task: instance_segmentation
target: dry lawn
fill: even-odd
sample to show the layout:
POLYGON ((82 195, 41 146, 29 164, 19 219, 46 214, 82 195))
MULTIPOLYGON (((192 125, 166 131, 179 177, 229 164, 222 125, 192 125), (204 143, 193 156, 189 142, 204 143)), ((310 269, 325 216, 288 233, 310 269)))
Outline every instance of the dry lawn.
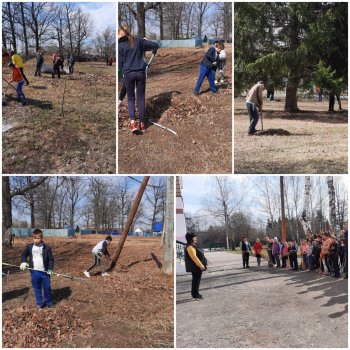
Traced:
MULTIPOLYGON (((61 79, 52 79, 50 74, 42 74, 42 77, 34 77, 35 65, 34 59, 25 63, 25 73, 30 82, 30 86, 24 86, 24 91, 29 103, 23 107, 16 99, 16 92, 11 87, 7 89, 7 103, 3 108, 2 120, 3 130, 3 173, 21 174, 26 173, 54 173, 95 174, 116 173, 116 167, 115 85, 116 66, 108 67, 101 62, 76 63, 74 75, 67 80, 65 75, 61 75, 61 79), (63 92, 66 84, 63 113, 62 108, 63 92)), ((45 63, 51 65, 50 56, 45 56, 45 63)), ((3 70, 4 79, 8 78, 8 70, 3 70)), ((7 85, 3 80, 3 93, 7 85)))
POLYGON ((200 96, 194 96, 193 91, 198 77, 200 64, 208 47, 201 49, 159 49, 150 69, 146 89, 146 119, 151 119, 177 132, 178 136, 148 123, 148 129, 144 135, 132 135, 128 128, 127 97, 119 109, 118 160, 119 173, 127 174, 132 173, 146 173, 150 174, 169 173, 199 174, 222 173, 232 173, 232 86, 231 45, 226 50, 228 56, 225 74, 228 82, 219 87, 219 93, 215 95, 210 93, 207 79, 203 83, 200 96))
MULTIPOLYGON (((9 271, 9 278, 3 278, 2 310, 3 330, 3 347, 30 348, 52 347, 85 348, 147 348, 160 347, 169 348, 173 347, 174 331, 173 276, 164 274, 162 270, 164 259, 163 250, 160 246, 160 238, 128 237, 123 249, 116 268, 108 276, 102 277, 98 268, 94 269, 91 278, 86 278, 82 273, 92 262, 91 250, 97 242, 103 239, 103 235, 88 235, 75 238, 46 238, 45 241, 51 246, 55 260, 55 272, 84 278, 86 282, 76 281, 55 276, 51 280, 52 293, 55 305, 52 309, 37 309, 29 273, 13 268, 4 267, 3 272, 9 271)), ((19 265, 21 253, 31 238, 22 238, 15 241, 15 247, 11 249, 3 248, 3 262, 19 265)), ((113 254, 118 242, 118 238, 114 236, 109 251, 113 254)))
MULTIPOLYGON (((281 136, 277 135, 269 136, 257 134, 253 136, 247 136, 249 120, 244 98, 236 98, 235 102, 234 133, 234 172, 238 174, 331 174, 345 174, 348 170, 348 105, 347 100, 342 100, 343 111, 328 112, 328 101, 319 102, 308 100, 299 100, 298 105, 302 112, 294 114, 283 112, 284 100, 274 101, 264 101, 264 130, 281 129, 289 132, 291 136, 281 136)), ((256 129, 261 130, 261 124, 260 119, 256 129)))

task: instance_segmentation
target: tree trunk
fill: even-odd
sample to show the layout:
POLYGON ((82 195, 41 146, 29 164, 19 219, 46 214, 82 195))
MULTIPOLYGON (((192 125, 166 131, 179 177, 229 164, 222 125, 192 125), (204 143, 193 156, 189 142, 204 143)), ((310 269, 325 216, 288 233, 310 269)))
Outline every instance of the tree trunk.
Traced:
POLYGON ((305 235, 309 233, 311 233, 310 218, 309 210, 310 204, 311 181, 311 177, 306 175, 305 180, 304 200, 304 208, 300 219, 305 235))
POLYGON ((334 187, 333 178, 332 176, 327 176, 328 193, 329 197, 329 211, 330 223, 334 232, 335 232, 336 224, 336 214, 335 195, 335 191, 334 187))
POLYGON ((6 246, 10 247, 12 242, 11 241, 11 233, 10 229, 12 225, 12 199, 10 189, 10 178, 7 176, 3 176, 2 181, 2 234, 3 244, 6 246))
POLYGON ((33 31, 35 42, 36 48, 36 52, 38 52, 40 48, 40 43, 39 34, 38 23, 37 18, 35 12, 35 3, 33 2, 32 1, 31 12, 33 24, 33 31))
POLYGON ((14 23, 11 10, 11 3, 9 2, 7 2, 7 6, 9 21, 11 30, 12 42, 12 46, 14 51, 17 52, 16 35, 15 30, 14 23))
POLYGON ((25 59, 28 60, 29 54, 28 45, 28 41, 26 27, 24 11, 24 6, 22 2, 20 4, 21 12, 22 22, 23 32, 25 48, 25 59))
POLYGON ((173 247, 174 225, 174 176, 168 176, 167 179, 166 202, 166 208, 164 234, 164 272, 167 274, 171 274, 173 270, 173 247))
POLYGON ((282 242, 285 242, 286 240, 286 225, 285 208, 285 202, 284 195, 285 197, 284 185, 284 181, 283 176, 280 176, 280 187, 281 203, 281 207, 282 225, 282 242))
POLYGON ((297 89, 298 83, 292 82, 293 81, 288 81, 287 84, 286 93, 286 97, 284 111, 289 112, 298 112, 299 110, 298 106, 297 105, 297 89))
POLYGON ((160 33, 160 40, 163 40, 164 38, 164 24, 163 7, 162 3, 159 3, 159 13, 160 27, 159 26, 160 33))
POLYGON ((146 36, 145 25, 145 12, 144 3, 142 2, 137 2, 137 17, 138 31, 138 35, 140 38, 144 38, 146 36))

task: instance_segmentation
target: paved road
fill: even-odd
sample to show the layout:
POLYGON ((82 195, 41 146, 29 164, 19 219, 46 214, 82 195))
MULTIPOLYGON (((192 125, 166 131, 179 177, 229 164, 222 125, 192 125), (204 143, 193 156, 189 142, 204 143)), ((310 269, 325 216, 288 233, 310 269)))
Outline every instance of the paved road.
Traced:
POLYGON ((176 317, 176 347, 183 347, 305 347, 348 347, 348 309, 347 280, 321 276, 314 272, 297 272, 289 270, 268 268, 265 260, 262 267, 257 267, 255 258, 251 258, 250 269, 242 269, 241 256, 224 252, 205 253, 210 265, 207 271, 203 274, 200 291, 204 299, 196 302, 190 297, 191 276, 182 270, 177 272, 176 292, 177 296, 176 317))

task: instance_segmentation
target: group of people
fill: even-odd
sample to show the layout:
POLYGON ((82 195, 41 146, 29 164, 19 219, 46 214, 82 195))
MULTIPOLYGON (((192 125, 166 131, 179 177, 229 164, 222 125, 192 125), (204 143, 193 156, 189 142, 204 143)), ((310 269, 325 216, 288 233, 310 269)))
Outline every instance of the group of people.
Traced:
MULTIPOLYGON (((157 43, 144 38, 140 38, 132 35, 130 29, 127 25, 123 25, 118 28, 118 73, 123 76, 121 88, 119 95, 119 106, 127 94, 128 102, 128 113, 130 121, 130 130, 134 133, 146 131, 145 116, 145 101, 146 83, 148 64, 145 60, 145 52, 150 51, 155 55, 159 47, 157 43), (139 125, 135 119, 135 91, 136 95, 139 118, 139 125)), ((194 95, 199 95, 201 86, 206 76, 207 77, 211 92, 216 94, 218 83, 224 83, 225 78, 224 73, 226 58, 225 48, 223 43, 217 42, 214 46, 209 48, 200 65, 200 71, 198 80, 194 90, 194 95)))
MULTIPOLYGON (((4 51, 2 55, 3 65, 7 64, 11 74, 11 77, 8 83, 14 82, 17 83, 16 89, 17 95, 17 100, 22 103, 23 107, 28 102, 23 91, 24 82, 28 87, 29 81, 24 72, 24 65, 23 58, 19 54, 14 51, 4 51)), ((58 78, 60 78, 60 69, 63 70, 64 66, 64 59, 63 55, 57 55, 55 52, 52 57, 53 68, 52 77, 53 79, 57 73, 58 78)), ((41 77, 41 72, 44 61, 44 54, 40 49, 36 55, 36 67, 34 75, 41 77)), ((70 53, 68 56, 67 63, 69 74, 73 74, 74 66, 76 60, 74 54, 70 53)))
MULTIPOLYGON (((51 247, 48 244, 44 243, 42 230, 38 229, 34 229, 32 233, 33 242, 26 246, 21 256, 20 270, 24 271, 28 269, 30 270, 32 286, 33 288, 37 307, 42 308, 46 307, 50 308, 54 306, 51 291, 51 283, 50 278, 53 274, 54 266, 54 259, 51 247)), ((112 238, 109 234, 104 240, 99 242, 92 250, 92 255, 94 260, 92 265, 87 270, 83 272, 86 277, 90 277, 90 271, 97 266, 100 268, 102 276, 108 276, 102 258, 103 255, 111 259, 107 248, 112 240, 112 238)))
MULTIPOLYGON (((64 65, 65 57, 56 53, 53 53, 52 58, 53 69, 52 76, 54 80, 56 73, 58 78, 60 78, 60 70, 64 70, 64 65)), ((68 72, 69 74, 73 74, 75 62, 76 61, 75 57, 73 53, 68 54, 67 62, 68 72)))
MULTIPOLYGON (((301 239, 299 247, 295 241, 291 241, 279 242, 278 237, 270 238, 265 236, 268 262, 269 267, 289 268, 297 271, 299 269, 312 271, 316 271, 323 275, 329 275, 336 278, 341 277, 342 270, 347 278, 347 228, 338 237, 333 233, 327 232, 317 235, 308 234, 305 239, 301 239), (301 257, 301 264, 298 263, 298 253, 301 257)), ((240 247, 242 254, 243 268, 249 268, 249 257, 253 252, 257 259, 258 266, 261 266, 261 261, 263 246, 258 237, 252 247, 247 237, 244 237, 240 243, 240 247)))

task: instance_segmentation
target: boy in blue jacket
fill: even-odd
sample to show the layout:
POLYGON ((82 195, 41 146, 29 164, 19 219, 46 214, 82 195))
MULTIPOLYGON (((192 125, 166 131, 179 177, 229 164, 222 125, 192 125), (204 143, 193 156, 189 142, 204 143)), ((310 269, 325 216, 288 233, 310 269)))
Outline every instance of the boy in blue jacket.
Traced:
POLYGON ((224 49, 224 45, 218 41, 213 47, 210 47, 202 61, 200 67, 200 71, 196 86, 195 85, 194 93, 197 97, 200 92, 200 88, 206 76, 209 83, 211 93, 217 93, 217 88, 215 84, 215 75, 219 58, 220 52, 224 49))
POLYGON ((53 307, 53 304, 51 292, 50 276, 52 275, 54 266, 54 260, 51 249, 48 245, 43 242, 43 232, 39 229, 35 229, 32 234, 33 239, 33 243, 27 245, 21 256, 21 262, 20 269, 24 271, 29 267, 30 268, 32 285, 33 286, 37 307, 42 308, 46 306, 50 308, 53 307), (42 289, 44 292, 44 302, 42 295, 42 289), (29 256, 29 264, 26 262, 29 256))

